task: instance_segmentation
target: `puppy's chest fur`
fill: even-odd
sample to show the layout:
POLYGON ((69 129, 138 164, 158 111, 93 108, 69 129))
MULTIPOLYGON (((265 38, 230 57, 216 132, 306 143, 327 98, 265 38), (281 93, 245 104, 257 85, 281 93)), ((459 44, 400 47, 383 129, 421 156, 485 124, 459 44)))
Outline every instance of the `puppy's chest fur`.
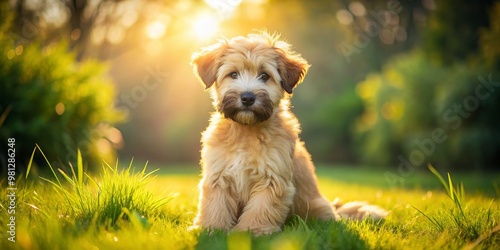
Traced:
POLYGON ((244 126, 227 119, 221 118, 218 114, 214 114, 211 124, 203 134, 202 162, 204 162, 204 177, 207 184, 218 185, 229 190, 243 203, 247 201, 252 191, 263 188, 268 184, 278 179, 288 181, 292 180, 292 168, 295 144, 297 140, 298 132, 295 127, 284 124, 281 116, 275 115, 268 121, 262 124, 251 126, 244 126))

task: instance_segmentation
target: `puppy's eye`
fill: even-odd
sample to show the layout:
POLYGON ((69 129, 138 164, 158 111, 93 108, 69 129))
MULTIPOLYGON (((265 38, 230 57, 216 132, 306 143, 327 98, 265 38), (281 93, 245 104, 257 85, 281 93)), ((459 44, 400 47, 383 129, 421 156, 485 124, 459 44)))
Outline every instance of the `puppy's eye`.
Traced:
POLYGON ((236 72, 232 72, 228 75, 233 79, 237 79, 238 77, 238 73, 236 72))
POLYGON ((263 72, 264 73, 261 73, 258 77, 258 79, 264 82, 266 82, 270 77, 268 74, 263 72))

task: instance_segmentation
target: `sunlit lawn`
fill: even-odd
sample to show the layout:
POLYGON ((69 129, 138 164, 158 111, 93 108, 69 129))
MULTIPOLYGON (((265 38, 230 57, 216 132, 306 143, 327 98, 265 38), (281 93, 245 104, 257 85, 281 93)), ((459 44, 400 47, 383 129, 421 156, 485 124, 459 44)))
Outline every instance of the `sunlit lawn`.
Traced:
MULTIPOLYGON (((19 183, 17 196, 19 200, 16 215, 17 238, 15 243, 9 242, 3 229, 0 249, 209 249, 366 249, 431 249, 472 247, 477 244, 481 248, 500 249, 500 203, 493 184, 500 179, 498 174, 470 175, 462 174, 452 175, 454 184, 463 180, 467 194, 462 205, 463 214, 446 194, 436 177, 426 172, 415 173, 407 177, 402 185, 396 186, 389 185, 383 171, 342 167, 320 166, 318 170, 321 190, 330 200, 338 197, 345 201, 354 200, 365 200, 388 209, 392 212, 385 221, 378 223, 370 221, 358 222, 348 221, 322 222, 314 221, 306 222, 294 217, 286 223, 282 232, 268 236, 256 237, 246 233, 202 232, 188 230, 195 215, 198 193, 199 169, 194 166, 172 166, 155 173, 143 190, 138 186, 137 192, 151 191, 153 200, 157 197, 168 197, 158 209, 159 213, 143 219, 140 214, 125 210, 115 225, 107 221, 99 223, 96 214, 92 221, 82 222, 82 216, 75 216, 62 191, 56 192, 52 184, 41 180, 29 185, 19 183)), ((2 207, 2 224, 5 229, 5 209, 2 207)), ((74 192, 71 186, 62 184, 69 193, 74 192)), ((6 196, 1 196, 2 204, 6 204, 6 196)), ((126 185, 140 184, 126 181, 126 185)), ((150 170, 160 166, 149 166, 150 170)), ((94 179, 99 182, 98 174, 94 179)), ((111 175, 106 178, 116 178, 111 175)), ((136 169, 141 170, 140 164, 136 169)))

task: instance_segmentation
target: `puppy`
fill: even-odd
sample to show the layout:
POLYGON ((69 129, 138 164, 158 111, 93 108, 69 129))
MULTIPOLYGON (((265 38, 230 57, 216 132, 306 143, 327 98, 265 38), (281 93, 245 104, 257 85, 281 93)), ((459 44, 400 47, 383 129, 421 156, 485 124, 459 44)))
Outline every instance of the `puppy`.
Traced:
MULTIPOLYGON (((309 67, 307 61, 291 49, 289 44, 272 35, 261 33, 222 41, 193 55, 194 72, 209 91, 210 90, 216 112, 212 114, 209 126, 202 135, 201 163, 203 170, 203 176, 199 186, 200 192, 198 212, 193 226, 212 230, 216 229, 245 231, 250 230, 257 235, 278 232, 288 216, 297 215, 304 219, 314 218, 328 220, 340 218, 333 204, 319 193, 314 166, 303 142, 299 140, 300 126, 298 120, 290 111, 290 97, 297 85, 301 83, 309 67)), ((349 203, 343 206, 338 206, 344 216, 355 218, 373 217, 377 219, 385 216, 385 211, 373 206, 368 206, 364 203, 349 203)))

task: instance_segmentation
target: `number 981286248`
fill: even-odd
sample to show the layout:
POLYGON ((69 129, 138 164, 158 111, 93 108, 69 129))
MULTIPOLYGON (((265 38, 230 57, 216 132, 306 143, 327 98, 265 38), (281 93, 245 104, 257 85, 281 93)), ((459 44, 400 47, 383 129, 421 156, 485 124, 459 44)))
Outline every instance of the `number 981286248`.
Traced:
POLYGON ((8 174, 8 183, 11 187, 14 186, 15 186, 15 162, 16 164, 15 155, 15 138, 9 138, 7 141, 8 145, 7 156, 8 156, 7 160, 8 170, 7 168, 8 174))

